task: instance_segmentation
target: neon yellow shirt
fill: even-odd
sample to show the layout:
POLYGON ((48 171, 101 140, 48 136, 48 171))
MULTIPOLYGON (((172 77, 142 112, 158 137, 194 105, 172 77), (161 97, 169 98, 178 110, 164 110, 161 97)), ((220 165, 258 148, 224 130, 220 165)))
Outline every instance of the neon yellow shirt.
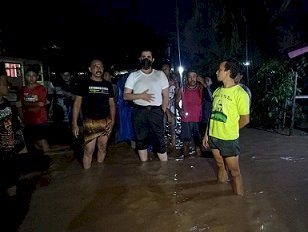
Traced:
POLYGON ((221 87, 215 90, 213 94, 213 98, 212 109, 209 128, 209 135, 216 138, 224 140, 233 140, 239 138, 239 121, 240 115, 249 115, 250 111, 249 102, 249 97, 245 90, 238 85, 229 88, 225 88, 221 87))

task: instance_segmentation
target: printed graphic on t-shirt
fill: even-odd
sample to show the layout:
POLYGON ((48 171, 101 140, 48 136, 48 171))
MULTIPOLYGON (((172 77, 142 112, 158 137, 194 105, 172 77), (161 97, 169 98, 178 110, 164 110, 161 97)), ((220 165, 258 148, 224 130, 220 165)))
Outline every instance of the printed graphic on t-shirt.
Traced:
POLYGON ((176 86, 172 85, 170 85, 169 88, 169 100, 174 98, 175 94, 176 86))
POLYGON ((12 111, 10 107, 6 107, 2 110, 0 110, 0 120, 2 120, 10 115, 12 115, 12 111))
POLYGON ((89 93, 92 94, 108 94, 108 87, 96 86, 89 86, 89 93))
POLYGON ((5 109, 1 110, 0 111, 0 150, 5 151, 9 151, 13 149, 14 147, 14 135, 12 125, 12 112, 11 108, 7 107, 5 109))
POLYGON ((225 123, 227 120, 227 115, 223 113, 223 109, 221 100, 220 99, 214 107, 213 105, 213 110, 211 114, 211 119, 218 121, 223 122, 225 123))
POLYGON ((24 97, 24 100, 27 102, 37 102, 38 100, 38 95, 28 94, 27 93, 24 97))

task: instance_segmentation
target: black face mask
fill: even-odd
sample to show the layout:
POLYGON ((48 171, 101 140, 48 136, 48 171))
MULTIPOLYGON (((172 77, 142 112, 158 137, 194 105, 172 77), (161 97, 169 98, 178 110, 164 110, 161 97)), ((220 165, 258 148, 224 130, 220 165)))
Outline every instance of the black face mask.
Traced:
POLYGON ((142 59, 140 62, 143 69, 147 70, 151 68, 152 64, 152 63, 149 59, 145 58, 146 59, 142 59))

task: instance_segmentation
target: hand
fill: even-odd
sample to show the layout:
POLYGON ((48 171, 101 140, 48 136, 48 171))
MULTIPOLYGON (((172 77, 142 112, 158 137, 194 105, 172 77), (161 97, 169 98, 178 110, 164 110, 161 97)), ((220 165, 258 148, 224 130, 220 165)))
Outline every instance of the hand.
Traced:
POLYGON ((208 135, 205 135, 202 141, 203 146, 206 148, 210 147, 209 146, 208 141, 208 135))
POLYGON ((79 129, 78 125, 72 125, 72 132, 75 137, 78 138, 79 134, 79 129))
POLYGON ((38 102, 38 106, 41 107, 45 106, 45 103, 43 102, 38 102))
POLYGON ((150 90, 148 89, 144 91, 141 95, 141 99, 142 99, 146 101, 150 102, 154 100, 154 94, 152 94, 146 93, 150 90))
POLYGON ((201 85, 206 86, 205 80, 200 76, 198 74, 197 79, 197 83, 198 81, 201 85))
POLYGON ((112 122, 108 128, 107 131, 107 135, 109 138, 113 129, 114 123, 115 122, 112 122))
POLYGON ((189 113, 187 113, 183 111, 185 110, 181 109, 180 108, 179 113, 182 118, 186 118, 188 114, 189 113))

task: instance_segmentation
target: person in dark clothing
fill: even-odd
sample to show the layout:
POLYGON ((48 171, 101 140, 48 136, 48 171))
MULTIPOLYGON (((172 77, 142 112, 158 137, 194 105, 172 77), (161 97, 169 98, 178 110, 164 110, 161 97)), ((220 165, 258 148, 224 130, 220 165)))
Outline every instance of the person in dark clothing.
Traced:
POLYGON ((91 63, 89 70, 91 72, 91 76, 82 81, 76 91, 76 95, 73 107, 72 129, 73 135, 77 138, 79 135, 79 127, 77 122, 80 111, 82 109, 83 121, 84 143, 83 165, 84 169, 89 169, 91 166, 93 153, 94 153, 96 145, 98 146, 97 161, 102 164, 106 156, 108 140, 112 131, 115 121, 115 112, 116 110, 114 98, 113 88, 111 83, 103 79, 104 66, 102 61, 94 59, 91 63))
POLYGON ((20 122, 18 118, 18 113, 16 108, 14 108, 4 96, 8 95, 9 91, 7 79, 6 75, 1 75, 0 78, 0 172, 1 172, 0 176, 1 182, 0 180, 1 191, 6 191, 10 195, 14 195, 16 192, 16 183, 18 179, 18 176, 16 164, 16 154, 23 149, 25 145, 21 129, 20 122))
POLYGON ((6 74, 0 72, 0 197, 1 213, 0 226, 5 228, 14 230, 17 225, 16 224, 15 210, 14 206, 16 203, 15 197, 17 192, 17 184, 20 176, 20 172, 18 167, 18 163, 17 156, 18 152, 22 150, 25 146, 20 124, 20 120, 18 118, 18 113, 17 108, 13 107, 10 103, 4 96, 7 96, 9 93, 9 87, 6 74))

